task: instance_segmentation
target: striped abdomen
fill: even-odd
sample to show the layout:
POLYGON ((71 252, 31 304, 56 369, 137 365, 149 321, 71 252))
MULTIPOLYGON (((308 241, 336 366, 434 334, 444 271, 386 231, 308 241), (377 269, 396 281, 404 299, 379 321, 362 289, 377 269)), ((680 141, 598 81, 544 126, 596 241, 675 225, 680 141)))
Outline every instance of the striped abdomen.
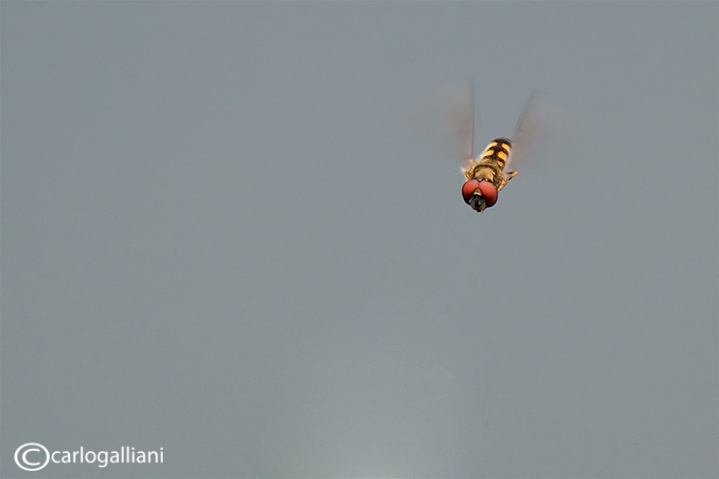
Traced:
POLYGON ((504 138, 499 138, 492 141, 482 155, 479 161, 480 164, 485 163, 494 163, 498 166, 500 170, 503 170, 511 151, 511 140, 504 138))

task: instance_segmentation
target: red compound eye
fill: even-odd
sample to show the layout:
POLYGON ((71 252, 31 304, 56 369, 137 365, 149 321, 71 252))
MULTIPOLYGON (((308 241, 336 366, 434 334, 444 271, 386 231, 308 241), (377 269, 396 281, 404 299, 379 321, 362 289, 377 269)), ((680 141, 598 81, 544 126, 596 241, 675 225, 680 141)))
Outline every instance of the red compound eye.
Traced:
POLYGON ((462 195, 465 202, 468 203, 470 198, 474 192, 479 186, 480 182, 476 179, 472 179, 463 184, 462 191, 462 195))
POLYGON ((463 184, 462 191, 462 195, 465 202, 469 203, 470 199, 476 190, 479 189, 479 193, 485 200, 486 207, 491 207, 496 203, 498 195, 497 189, 490 181, 486 180, 480 181, 476 179, 472 179, 463 184))
POLYGON ((481 181, 478 186, 482 195, 485 198, 486 206, 489 207, 493 206, 497 202, 498 193, 496 188, 491 182, 487 181, 481 181))

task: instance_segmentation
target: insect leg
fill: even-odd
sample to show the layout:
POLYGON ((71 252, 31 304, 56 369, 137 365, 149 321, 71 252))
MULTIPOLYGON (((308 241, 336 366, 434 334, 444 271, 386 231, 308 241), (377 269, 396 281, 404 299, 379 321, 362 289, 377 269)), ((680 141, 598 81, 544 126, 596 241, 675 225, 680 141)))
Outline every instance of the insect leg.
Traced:
POLYGON ((507 172, 506 177, 506 178, 499 187, 498 186, 497 192, 499 192, 507 185, 509 181, 518 175, 518 172, 514 171, 510 172, 507 172))

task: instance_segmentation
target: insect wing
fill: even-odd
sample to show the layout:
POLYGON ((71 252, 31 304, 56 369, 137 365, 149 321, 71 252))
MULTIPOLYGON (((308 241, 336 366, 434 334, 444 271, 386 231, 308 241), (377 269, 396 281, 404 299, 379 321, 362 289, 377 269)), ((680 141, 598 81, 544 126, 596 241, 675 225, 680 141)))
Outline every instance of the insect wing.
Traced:
POLYGON ((421 138, 424 143, 439 155, 466 169, 469 163, 469 159, 473 158, 473 144, 475 124, 474 101, 474 90, 472 82, 467 81, 453 84, 443 88, 431 97, 429 101, 420 103, 416 108, 410 108, 406 113, 406 125, 415 137, 421 138))
POLYGON ((508 171, 526 167, 528 157, 543 157, 547 155, 550 141, 556 132, 556 126, 559 120, 559 110, 535 91, 530 96, 518 120, 512 142, 512 150, 503 170, 508 171))
POLYGON ((471 82, 464 86, 463 92, 460 89, 457 101, 459 102, 454 106, 456 114, 456 129, 457 143, 460 149, 461 161, 465 162, 473 157, 473 152, 475 117, 474 86, 471 82))
POLYGON ((439 99, 440 108, 439 117, 441 134, 445 144, 449 143, 454 160, 464 168, 468 165, 469 160, 473 158, 473 147, 475 123, 474 87, 472 82, 463 82, 451 86, 444 91, 439 99))

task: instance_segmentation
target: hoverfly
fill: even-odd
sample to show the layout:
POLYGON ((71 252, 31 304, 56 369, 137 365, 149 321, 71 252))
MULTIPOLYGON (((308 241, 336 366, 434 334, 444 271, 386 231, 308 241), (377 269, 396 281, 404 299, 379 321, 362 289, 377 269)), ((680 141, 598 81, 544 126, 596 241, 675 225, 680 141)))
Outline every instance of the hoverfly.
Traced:
MULTIPOLYGON (((473 87, 470 83, 464 105, 455 108, 455 120, 460 120, 455 128, 461 139, 464 164, 461 170, 465 173, 466 181, 462 187, 462 195, 465 202, 479 213, 496 204, 499 192, 519 173, 509 168, 516 153, 511 140, 504 138, 497 138, 490 143, 481 154, 473 158, 474 114, 474 100, 473 87)), ((514 137, 516 145, 522 154, 529 142, 533 142, 542 120, 541 109, 537 106, 536 95, 532 93, 518 121, 514 137)))
POLYGON ((462 187, 462 195, 466 203, 479 213, 492 206, 496 203, 499 193, 508 183, 512 179, 517 176, 518 172, 505 170, 511 157, 511 140, 504 138, 497 138, 488 145, 482 154, 475 159, 468 158, 468 167, 464 172, 467 180, 462 187))

